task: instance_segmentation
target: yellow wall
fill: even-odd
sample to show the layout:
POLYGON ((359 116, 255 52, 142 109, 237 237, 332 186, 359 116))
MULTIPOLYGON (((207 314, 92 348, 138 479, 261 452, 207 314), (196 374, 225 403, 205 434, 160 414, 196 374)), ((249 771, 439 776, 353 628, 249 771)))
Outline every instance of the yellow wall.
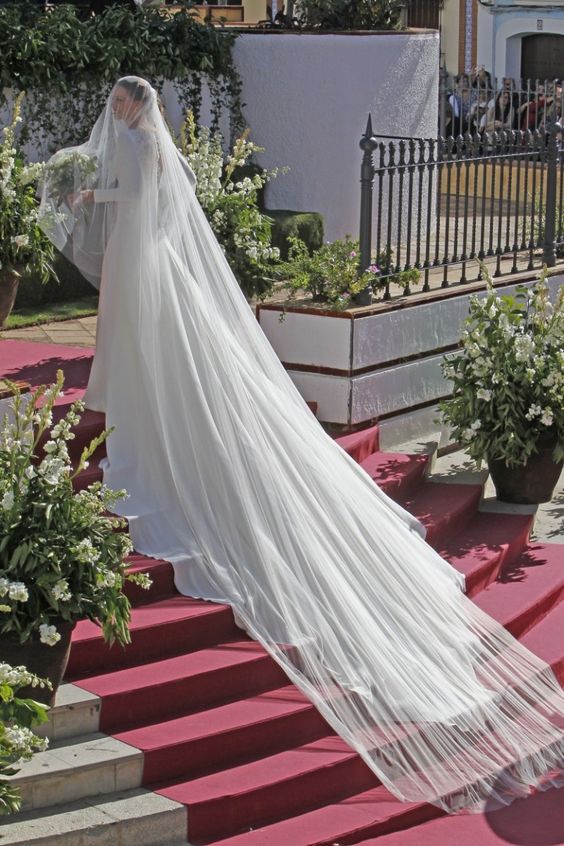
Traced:
POLYGON ((447 71, 454 74, 458 73, 459 51, 459 0, 445 0, 444 7, 441 13, 442 17, 441 50, 444 56, 447 71))
POLYGON ((242 0, 242 4, 244 7, 244 16, 245 22, 255 22, 267 19, 266 8, 267 4, 266 0, 242 0))

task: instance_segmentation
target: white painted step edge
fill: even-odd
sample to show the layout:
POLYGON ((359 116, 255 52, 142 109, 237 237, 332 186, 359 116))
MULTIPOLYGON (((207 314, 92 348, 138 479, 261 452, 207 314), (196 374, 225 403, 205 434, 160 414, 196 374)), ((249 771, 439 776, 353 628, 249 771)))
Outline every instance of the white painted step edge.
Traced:
POLYGON ((101 703, 101 698, 73 684, 62 684, 57 691, 55 704, 49 711, 49 721, 35 729, 35 733, 43 737, 47 737, 52 741, 82 736, 99 731, 101 703))
POLYGON ((79 738, 73 738, 54 742, 47 751, 36 754, 31 761, 22 763, 20 771, 9 780, 20 790, 22 798, 22 810, 50 807, 84 798, 137 788, 141 786, 143 767, 143 752, 106 735, 98 733, 79 738))
POLYGON ((93 846, 155 846, 186 846, 187 830, 186 808, 180 804, 144 789, 137 789, 78 801, 45 811, 30 811, 6 818, 0 824, 0 841, 3 846, 93 846))

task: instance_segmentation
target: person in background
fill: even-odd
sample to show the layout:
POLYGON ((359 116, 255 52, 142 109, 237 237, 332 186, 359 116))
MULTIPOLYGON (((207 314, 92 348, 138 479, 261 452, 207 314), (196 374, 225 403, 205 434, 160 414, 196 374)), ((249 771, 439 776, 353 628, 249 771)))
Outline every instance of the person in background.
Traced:
POLYGON ((509 91, 505 90, 501 90, 495 99, 493 106, 489 105, 486 113, 482 118, 481 125, 481 129, 486 132, 505 131, 513 129, 514 120, 514 114, 511 101, 511 95, 509 91))

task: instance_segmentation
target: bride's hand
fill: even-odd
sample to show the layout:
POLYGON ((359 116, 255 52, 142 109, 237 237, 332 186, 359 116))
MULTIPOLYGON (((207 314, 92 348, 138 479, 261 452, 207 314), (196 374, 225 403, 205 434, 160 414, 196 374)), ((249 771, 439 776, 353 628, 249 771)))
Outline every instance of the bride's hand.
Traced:
POLYGON ((93 190, 84 190, 77 193, 72 193, 68 195, 67 199, 71 208, 75 208, 80 205, 93 203, 94 199, 94 194, 93 190))

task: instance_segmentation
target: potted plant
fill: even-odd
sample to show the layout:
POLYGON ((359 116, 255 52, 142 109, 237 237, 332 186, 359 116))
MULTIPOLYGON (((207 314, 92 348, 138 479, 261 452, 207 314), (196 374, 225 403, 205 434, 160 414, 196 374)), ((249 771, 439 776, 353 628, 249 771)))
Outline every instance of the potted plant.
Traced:
POLYGON ((107 515, 117 500, 126 496, 125 491, 112 491, 98 482, 79 492, 74 492, 73 479, 88 463, 88 459, 110 432, 105 431, 84 448, 77 466, 73 468, 67 443, 74 438, 73 427, 79 420, 83 404, 78 400, 60 421, 52 425, 53 406, 62 389, 63 375, 59 370, 56 384, 40 388, 23 397, 15 384, 11 420, 6 414, 0 434, 0 583, 0 654, 13 665, 21 664, 51 680, 53 690, 50 702, 64 673, 69 651, 72 630, 77 620, 87 618, 100 624, 105 640, 125 645, 129 642, 130 603, 123 590, 125 581, 133 581, 144 587, 150 587, 148 575, 127 573, 124 558, 132 549, 128 534, 116 530, 124 527, 124 520, 107 515))
POLYGON ((555 302, 551 303, 545 270, 533 287, 518 286, 515 295, 497 296, 490 278, 485 297, 472 296, 462 339, 462 352, 444 357, 443 374, 453 381, 453 397, 441 403, 444 420, 453 427, 453 435, 477 462, 487 461, 499 500, 517 503, 536 503, 550 500, 564 462, 564 287, 560 290, 555 302))
POLYGON ((16 146, 16 128, 21 119, 20 114, 22 94, 16 100, 11 123, 3 129, 3 137, 0 141, 0 327, 4 324, 15 302, 20 278, 23 272, 35 272, 44 283, 54 274, 52 263, 55 250, 37 224, 39 204, 36 195, 36 186, 43 167, 40 163, 26 166, 16 146))
POLYGON ((47 739, 38 737, 31 729, 47 721, 46 708, 34 699, 22 698, 24 688, 34 692, 36 688, 49 687, 49 683, 32 674, 23 666, 14 667, 5 663, 0 663, 0 816, 12 813, 19 810, 21 806, 21 799, 18 789, 7 779, 19 770, 14 765, 21 761, 30 760, 34 753, 45 750, 48 745, 47 739))

